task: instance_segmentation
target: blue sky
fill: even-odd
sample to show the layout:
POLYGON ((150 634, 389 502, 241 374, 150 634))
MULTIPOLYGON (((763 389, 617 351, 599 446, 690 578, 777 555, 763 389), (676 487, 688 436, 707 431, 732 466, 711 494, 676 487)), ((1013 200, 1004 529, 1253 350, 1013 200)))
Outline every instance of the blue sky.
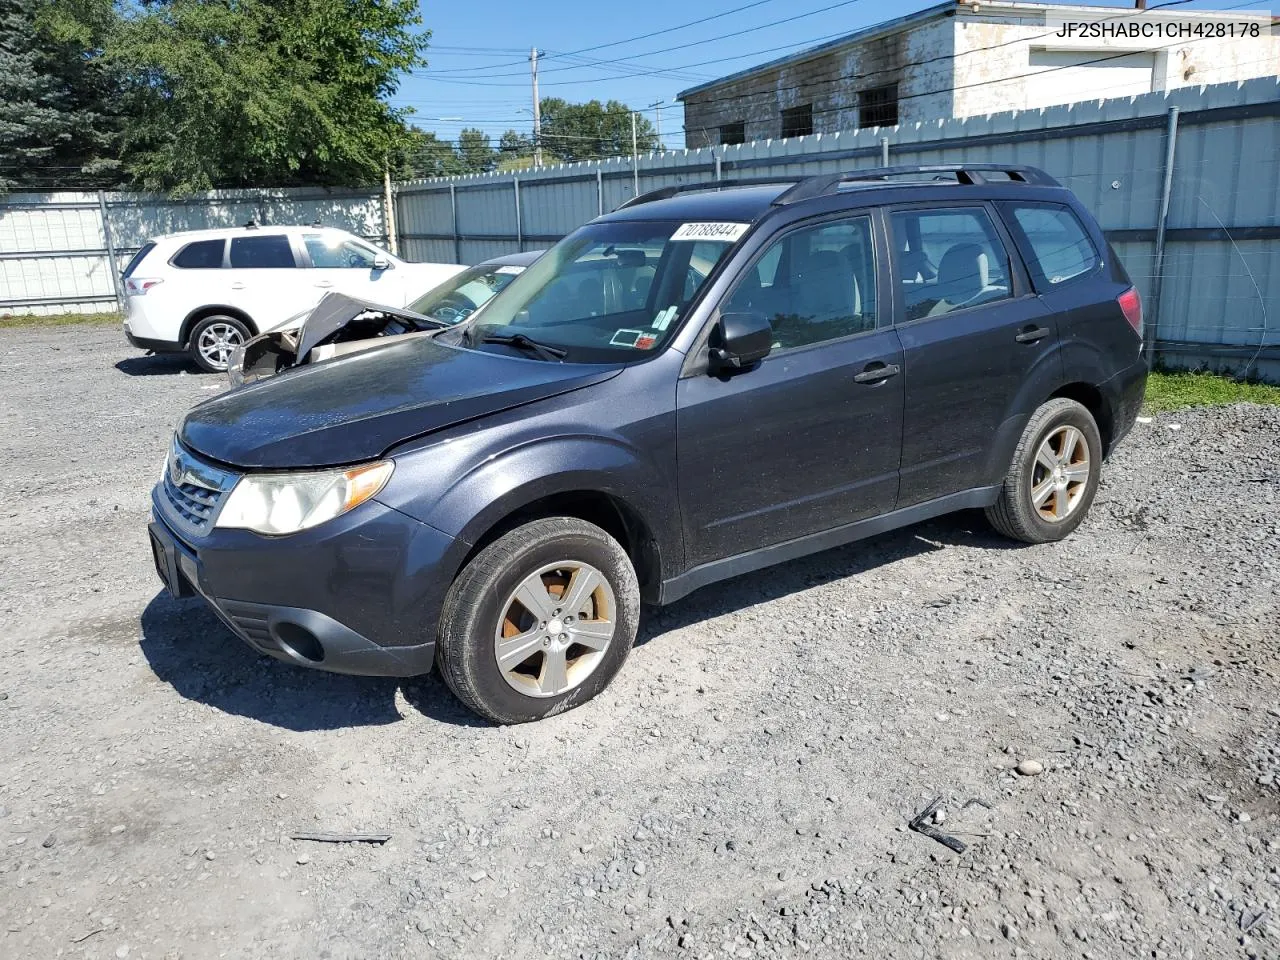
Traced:
MULTIPOLYGON (((541 94, 575 101, 616 99, 642 109, 662 99, 662 135, 667 147, 683 147, 682 111, 675 97, 679 91, 820 42, 934 5, 935 0, 710 0, 704 5, 672 0, 633 0, 623 3, 594 0, 485 0, 476 3, 422 4, 423 22, 433 33, 427 68, 405 78, 393 102, 416 110, 415 124, 453 141, 464 126, 480 127, 495 140, 508 128, 529 132, 532 125, 528 56, 533 45, 543 53, 539 68, 541 94)), ((1242 0, 1196 1, 1177 8, 1241 8, 1242 0)), ((1259 2, 1248 7, 1257 13, 1268 8, 1259 2)), ((646 108, 652 122, 656 111, 646 108)))

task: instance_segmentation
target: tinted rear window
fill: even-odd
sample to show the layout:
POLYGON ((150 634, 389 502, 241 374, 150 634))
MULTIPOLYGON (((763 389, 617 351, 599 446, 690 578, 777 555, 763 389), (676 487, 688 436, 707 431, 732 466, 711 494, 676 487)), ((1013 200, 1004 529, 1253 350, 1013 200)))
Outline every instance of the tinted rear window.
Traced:
POLYGON ((1098 254, 1080 222, 1068 208, 1057 205, 1011 204, 1014 216, 1029 244, 1033 255, 1028 265, 1041 281, 1050 285, 1055 285, 1089 272, 1098 262, 1098 254))
POLYGON ((134 255, 131 259, 123 272, 122 276, 126 279, 132 275, 133 273, 146 257, 157 245, 153 242, 146 242, 134 255))
POLYGON ((171 261, 175 267, 187 269, 209 269, 222 267, 225 243, 224 239, 215 239, 190 243, 179 251, 177 255, 171 261))
POLYGON ((288 237, 283 235, 265 235, 267 236, 238 237, 231 239, 230 256, 230 265, 234 268, 291 268, 296 266, 288 237))

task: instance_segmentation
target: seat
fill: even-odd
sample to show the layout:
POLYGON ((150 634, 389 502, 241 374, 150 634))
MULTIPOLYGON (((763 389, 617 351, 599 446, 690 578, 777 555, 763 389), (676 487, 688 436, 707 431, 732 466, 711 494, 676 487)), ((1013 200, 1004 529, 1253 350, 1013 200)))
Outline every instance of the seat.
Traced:
POLYGON ((960 309, 980 300, 995 289, 989 282, 989 260, 983 247, 976 243, 958 243, 949 248, 943 256, 938 266, 937 281, 930 292, 939 298, 925 316, 936 316, 960 309))
POLYGON ((859 299, 857 284, 849 264, 839 252, 832 250, 819 250, 809 254, 794 280, 792 301, 786 313, 779 317, 777 325, 778 339, 783 347, 795 347, 839 337, 856 331, 857 304, 859 299))

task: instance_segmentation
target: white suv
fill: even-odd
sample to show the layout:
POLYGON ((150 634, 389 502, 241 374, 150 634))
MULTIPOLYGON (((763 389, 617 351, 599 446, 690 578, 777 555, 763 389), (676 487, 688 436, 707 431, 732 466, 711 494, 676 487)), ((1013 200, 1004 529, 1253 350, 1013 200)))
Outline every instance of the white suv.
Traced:
POLYGON ((148 241, 131 260, 123 274, 127 305, 124 330, 133 346, 156 352, 188 351, 200 367, 213 372, 226 370, 232 350, 251 337, 273 329, 314 306, 327 292, 335 291, 388 306, 401 307, 463 269, 463 265, 407 263, 346 232, 324 227, 272 227, 249 224, 244 227, 171 234, 148 241))

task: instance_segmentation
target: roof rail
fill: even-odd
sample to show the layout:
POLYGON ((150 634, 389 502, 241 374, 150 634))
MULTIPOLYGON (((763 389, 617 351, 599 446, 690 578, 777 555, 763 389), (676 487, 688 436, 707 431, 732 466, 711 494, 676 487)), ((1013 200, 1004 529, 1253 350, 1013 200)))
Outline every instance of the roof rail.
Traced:
POLYGON ((777 184, 798 184, 805 177, 794 176, 781 176, 729 179, 714 181, 704 181, 666 186, 637 196, 618 206, 615 211, 673 197, 682 193, 717 190, 723 188, 777 184))
POLYGON ((773 205, 783 205, 834 193, 846 182, 873 181, 888 181, 895 177, 936 179, 931 175, 952 174, 960 184, 979 185, 990 182, 984 173, 1002 173, 1009 181, 1046 186, 1060 186, 1059 182, 1040 169, 1031 166, 989 163, 962 164, 907 165, 872 168, 835 174, 811 176, 802 180, 774 200, 773 205))

